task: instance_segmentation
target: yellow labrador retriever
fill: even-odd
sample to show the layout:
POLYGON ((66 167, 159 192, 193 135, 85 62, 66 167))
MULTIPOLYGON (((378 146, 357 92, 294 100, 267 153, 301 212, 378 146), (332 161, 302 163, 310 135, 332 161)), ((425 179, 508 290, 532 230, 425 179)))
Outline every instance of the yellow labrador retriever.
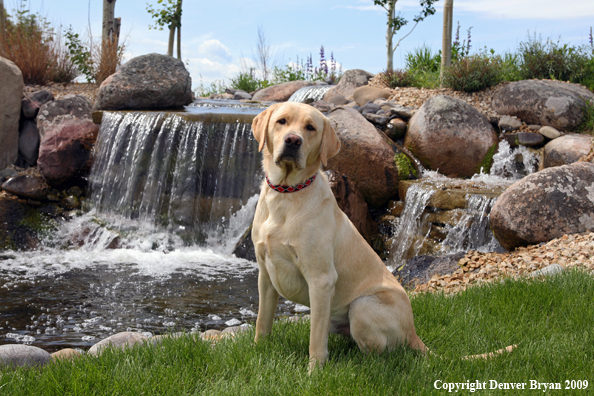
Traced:
POLYGON ((253 224, 252 236, 259 268, 259 309, 256 326, 256 343, 270 333, 279 296, 311 308, 310 357, 310 370, 326 361, 328 354, 327 347, 329 331, 351 335, 362 351, 381 351, 403 344, 424 352, 428 351, 416 333, 410 300, 403 288, 337 205, 325 175, 319 168, 340 151, 340 142, 328 119, 316 109, 308 105, 288 102, 271 106, 255 118, 252 125, 253 133, 263 154, 263 168, 267 177, 262 186, 253 224))

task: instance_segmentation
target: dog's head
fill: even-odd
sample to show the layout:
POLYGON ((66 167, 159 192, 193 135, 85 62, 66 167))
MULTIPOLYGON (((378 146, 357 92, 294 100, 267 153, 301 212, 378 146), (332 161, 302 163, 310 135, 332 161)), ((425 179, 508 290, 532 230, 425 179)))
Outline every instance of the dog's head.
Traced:
POLYGON ((276 166, 285 170, 287 175, 294 170, 299 171, 314 166, 316 172, 320 162, 326 167, 327 159, 337 154, 340 149, 340 142, 328 118, 312 106, 300 103, 288 102, 273 105, 255 117, 251 127, 255 138, 258 142, 260 151, 264 150, 265 161, 272 161, 276 166))

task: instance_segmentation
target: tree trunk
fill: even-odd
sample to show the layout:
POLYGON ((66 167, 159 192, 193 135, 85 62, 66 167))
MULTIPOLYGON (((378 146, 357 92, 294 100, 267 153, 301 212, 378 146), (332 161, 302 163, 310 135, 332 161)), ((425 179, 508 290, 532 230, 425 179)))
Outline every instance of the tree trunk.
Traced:
POLYGON ((392 44, 393 40, 394 32, 393 28, 389 21, 394 19, 395 15, 395 10, 396 0, 390 2, 388 13, 388 24, 386 36, 387 58, 387 66, 386 70, 389 72, 393 72, 393 57, 394 49, 392 44))
POLYGON ((177 57, 180 61, 181 59, 181 26, 178 26, 177 29, 177 57))
POLYGON ((5 40, 6 36, 5 37, 6 33, 5 21, 4 4, 4 0, 0 0, 0 40, 3 42, 5 40))
POLYGON ((173 56, 173 51, 175 35, 176 26, 173 24, 172 23, 169 27, 169 37, 167 55, 169 56, 173 56))
POLYGON ((451 63, 451 50, 452 36, 453 14, 453 0, 445 0, 444 5, 443 27, 442 44, 442 53, 440 75, 440 82, 442 88, 443 86, 443 78, 445 70, 450 67, 451 63))
POLYGON ((103 16, 102 37, 102 41, 106 41, 109 40, 113 42, 115 38, 115 15, 114 17, 115 10, 115 6, 116 0, 103 0, 103 16))

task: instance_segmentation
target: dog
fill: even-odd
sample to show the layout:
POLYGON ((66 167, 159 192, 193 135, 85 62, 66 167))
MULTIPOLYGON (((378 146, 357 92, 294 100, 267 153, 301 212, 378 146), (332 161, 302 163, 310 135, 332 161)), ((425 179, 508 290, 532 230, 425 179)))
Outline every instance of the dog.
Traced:
POLYGON ((429 350, 416 334, 411 303, 404 289, 338 206, 325 174, 319 169, 340 151, 341 143, 328 118, 312 106, 300 103, 288 102, 272 105, 253 119, 252 131, 262 153, 265 176, 262 186, 253 223, 252 237, 259 269, 258 283, 259 303, 255 340, 256 344, 270 333, 279 296, 311 308, 311 323, 309 353, 309 372, 325 363, 328 357, 328 337, 330 332, 350 335, 363 352, 380 352, 404 345, 425 353, 429 350))

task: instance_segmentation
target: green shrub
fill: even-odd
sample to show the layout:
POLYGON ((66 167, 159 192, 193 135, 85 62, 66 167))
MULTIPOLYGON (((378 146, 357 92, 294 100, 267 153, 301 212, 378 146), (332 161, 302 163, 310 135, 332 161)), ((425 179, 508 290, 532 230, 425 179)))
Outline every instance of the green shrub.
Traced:
POLYGON ((265 87, 269 85, 267 81, 260 80, 256 77, 255 68, 251 68, 247 71, 243 71, 239 73, 236 77, 230 79, 231 83, 231 87, 237 89, 242 90, 249 93, 265 87))
POLYGON ((474 92, 496 85, 501 81, 501 61, 499 57, 488 56, 483 54, 479 55, 470 56, 455 62, 444 72, 444 86, 449 87, 457 91, 474 92))
POLYGON ((381 73, 381 79, 387 86, 391 88, 402 87, 408 87, 413 85, 415 81, 413 73, 407 71, 396 69, 398 70, 386 70, 381 73))
POLYGON ((207 97, 213 94, 221 94, 225 93, 225 86, 221 80, 216 80, 212 82, 207 86, 205 86, 202 80, 202 76, 199 74, 200 80, 200 85, 194 89, 194 95, 197 97, 207 97))
POLYGON ((440 52, 433 54, 432 49, 424 44, 421 48, 417 48, 412 52, 408 52, 405 56, 406 69, 409 71, 422 71, 435 72, 440 70, 441 57, 440 52))
POLYGON ((583 117, 581 125, 576 129, 580 132, 594 135, 594 101, 588 99, 584 108, 582 109, 583 113, 583 117))
POLYGON ((520 58, 518 54, 508 52, 503 54, 503 56, 499 56, 500 62, 500 81, 517 81, 522 80, 522 76, 520 68, 520 58))

